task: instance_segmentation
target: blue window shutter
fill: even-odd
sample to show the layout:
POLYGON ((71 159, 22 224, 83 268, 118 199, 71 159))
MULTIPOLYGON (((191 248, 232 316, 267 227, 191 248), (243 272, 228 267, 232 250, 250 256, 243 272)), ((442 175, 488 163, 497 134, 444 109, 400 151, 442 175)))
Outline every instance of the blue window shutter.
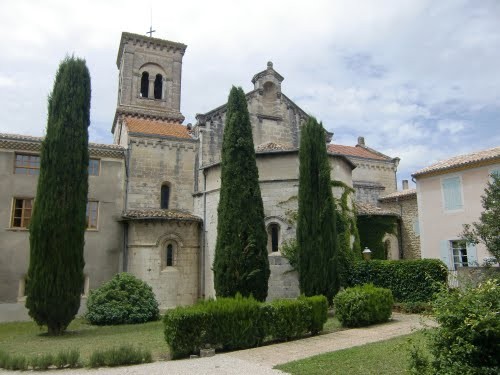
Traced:
POLYGON ((474 267, 479 265, 477 257, 477 253, 475 244, 471 244, 467 243, 466 247, 467 251, 467 255, 468 265, 470 267, 474 267))
POLYGON ((461 182, 459 177, 452 177, 443 179, 442 184, 444 200, 444 206, 445 210, 455 210, 460 209, 463 207, 461 191, 461 182))
POLYGON ((451 261, 450 250, 450 244, 448 240, 441 240, 440 243, 440 258, 445 264, 449 270, 453 269, 453 265, 451 261))

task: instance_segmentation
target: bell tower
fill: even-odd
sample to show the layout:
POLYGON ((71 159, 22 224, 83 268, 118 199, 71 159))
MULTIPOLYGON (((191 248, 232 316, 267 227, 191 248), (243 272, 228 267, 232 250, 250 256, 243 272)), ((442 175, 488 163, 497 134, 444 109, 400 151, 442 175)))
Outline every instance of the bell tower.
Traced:
POLYGON ((137 34, 123 32, 122 34, 116 63, 119 70, 118 100, 112 132, 114 133, 115 127, 120 118, 124 116, 134 116, 166 121, 173 123, 182 123, 184 117, 180 111, 182 64, 182 60, 187 46, 184 44, 137 34))

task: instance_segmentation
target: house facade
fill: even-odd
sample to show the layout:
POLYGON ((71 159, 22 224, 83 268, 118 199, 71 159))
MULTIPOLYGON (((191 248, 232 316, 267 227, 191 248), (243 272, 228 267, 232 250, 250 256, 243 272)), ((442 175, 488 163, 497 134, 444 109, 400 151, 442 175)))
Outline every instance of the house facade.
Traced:
POLYGON ((478 220, 482 211, 481 198, 492 173, 500 173, 500 147, 497 147, 447 159, 415 172, 413 176, 416 182, 421 248, 421 257, 441 259, 448 266, 449 270, 455 271, 463 267, 482 265, 491 255, 482 244, 475 245, 466 243, 460 239, 464 224, 469 224, 478 220))

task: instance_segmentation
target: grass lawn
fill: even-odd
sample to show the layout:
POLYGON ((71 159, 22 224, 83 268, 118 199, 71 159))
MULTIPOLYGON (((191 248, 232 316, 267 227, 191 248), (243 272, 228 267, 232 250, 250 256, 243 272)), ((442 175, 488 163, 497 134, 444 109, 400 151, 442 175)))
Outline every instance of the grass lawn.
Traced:
POLYGON ((68 328, 67 333, 58 337, 50 337, 46 335, 46 328, 42 331, 34 322, 26 322, 4 323, 0 324, 0 349, 11 354, 23 354, 29 356, 46 353, 57 354, 60 350, 73 349, 79 350, 81 359, 87 361, 91 353, 97 349, 107 349, 124 344, 130 344, 151 350, 154 360, 167 358, 168 348, 164 338, 162 321, 151 322, 143 324, 112 326, 92 326, 80 318, 73 321, 68 328))
MULTIPOLYGON (((154 360, 168 359, 168 347, 164 339, 163 328, 163 322, 159 321, 142 324, 111 326, 92 326, 83 319, 79 318, 73 321, 64 335, 57 337, 50 337, 46 335, 46 329, 40 329, 34 322, 26 322, 4 323, 0 324, 0 349, 10 354, 22 354, 30 357, 34 355, 49 353, 56 354, 61 350, 76 349, 80 352, 81 359, 87 361, 91 353, 97 349, 106 349, 124 344, 130 344, 151 350, 154 360)), ((336 318, 329 317, 324 327, 323 333, 330 333, 343 329, 336 318)))
POLYGON ((410 347, 409 338, 414 342, 422 344, 426 338, 420 331, 412 334, 403 336, 388 340, 347 349, 315 356, 302 360, 291 362, 281 365, 276 366, 275 368, 293 374, 305 374, 309 375, 330 374, 347 374, 351 375, 382 374, 410 374, 407 369, 409 357, 408 348, 410 347))

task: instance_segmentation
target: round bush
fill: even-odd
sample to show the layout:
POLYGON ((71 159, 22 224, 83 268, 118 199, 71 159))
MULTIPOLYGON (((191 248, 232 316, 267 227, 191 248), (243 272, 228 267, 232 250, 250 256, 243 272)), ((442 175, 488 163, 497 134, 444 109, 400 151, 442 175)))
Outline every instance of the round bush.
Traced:
POLYGON ((392 292, 388 289, 375 287, 371 284, 364 284, 366 285, 348 288, 338 294, 334 299, 335 314, 344 327, 358 327, 386 321, 391 317, 393 302, 394 302, 392 292))
POLYGON ((105 283, 98 289, 91 291, 87 304, 87 310, 86 317, 91 324, 100 325, 109 325, 143 323, 148 321, 157 320, 159 317, 159 310, 158 305, 151 287, 141 280, 128 273, 121 273, 116 275, 109 281, 105 283))

